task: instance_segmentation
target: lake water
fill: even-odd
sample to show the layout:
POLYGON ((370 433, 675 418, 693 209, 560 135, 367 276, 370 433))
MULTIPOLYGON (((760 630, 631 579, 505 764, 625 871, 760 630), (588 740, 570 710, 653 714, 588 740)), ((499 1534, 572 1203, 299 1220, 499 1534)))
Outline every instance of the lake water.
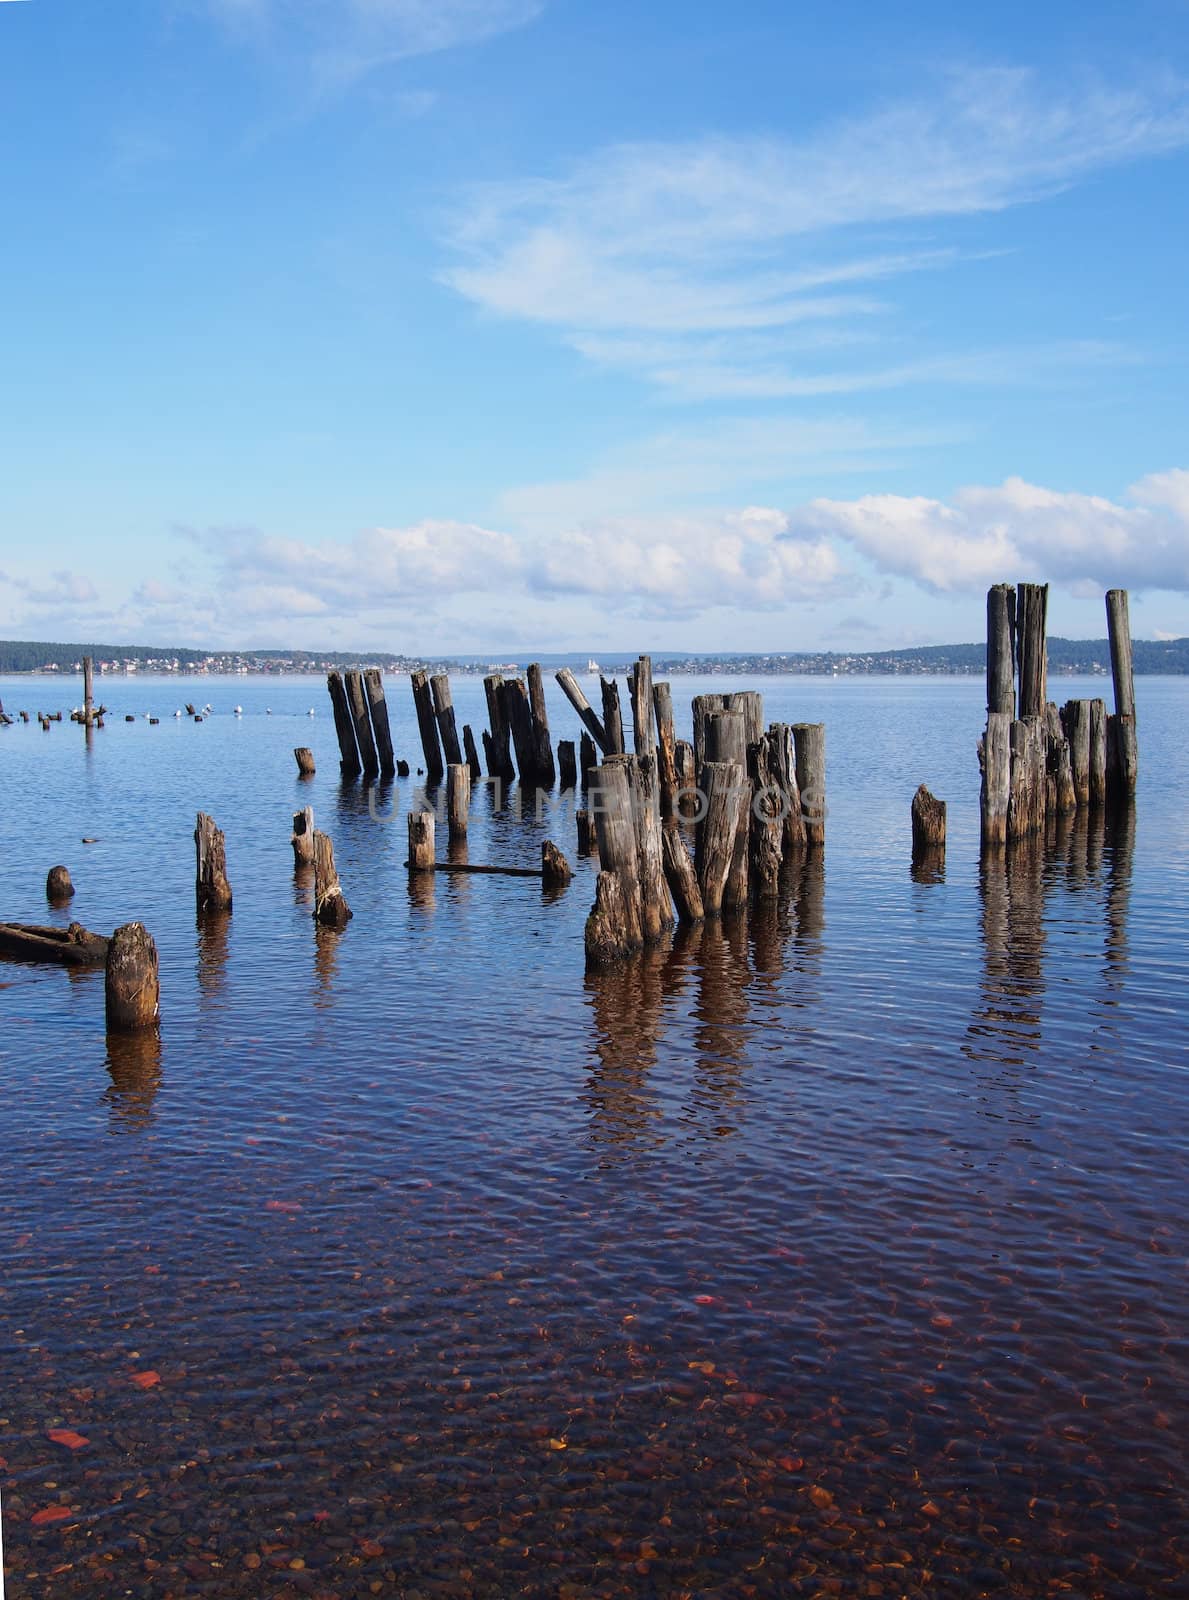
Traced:
MULTIPOLYGON (((101 679, 113 716, 90 740, 73 724, 0 728, 2 918, 148 925, 161 955, 160 1045, 106 1045, 102 976, 0 963, 0 1079, 3 1095, 0 1471, 8 1600, 125 1596, 477 1596, 1072 1596, 1128 1600, 1186 1593, 1186 912, 1189 883, 1189 680, 1138 680, 1142 780, 1135 816, 1115 827, 1084 821, 980 874, 975 746, 984 720, 979 679, 674 679, 680 735, 688 737, 690 696, 714 688, 761 688, 768 718, 827 722, 829 842, 776 907, 674 938, 618 972, 585 976, 582 934, 594 873, 576 854, 572 796, 536 815, 474 795, 469 859, 532 866, 550 835, 578 868, 568 891, 547 896, 533 879, 455 876, 409 883, 404 819, 415 777, 379 792, 342 784, 324 681, 101 679), (342 935, 314 930, 309 883, 294 878, 289 820, 306 803, 331 836, 354 919, 342 935), (200 808, 225 828, 234 913, 196 924, 192 832, 200 808), (950 803, 945 876, 920 882, 910 873, 908 803, 921 780, 950 803), (46 911, 45 871, 68 864, 78 892, 69 912, 46 911), (292 749, 312 745, 318 776, 299 782, 292 749), (187 699, 215 708, 201 725, 171 715, 187 699)), ((0 680, 6 710, 71 709, 79 685, 51 679, 0 680)), ((409 685, 388 682, 398 753, 418 764, 409 685)), ((485 723, 481 680, 457 679, 458 722, 485 723)), ((554 737, 578 737, 576 719, 550 684, 554 737)), ((1054 679, 1061 699, 1105 686, 1054 679)))

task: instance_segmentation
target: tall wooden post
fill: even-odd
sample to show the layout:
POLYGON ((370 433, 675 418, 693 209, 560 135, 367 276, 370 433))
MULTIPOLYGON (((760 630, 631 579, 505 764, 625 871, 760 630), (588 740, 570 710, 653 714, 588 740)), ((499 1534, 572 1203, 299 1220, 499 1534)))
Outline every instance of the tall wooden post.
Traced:
POLYGON ((706 719, 705 734, 707 764, 734 764, 741 770, 744 791, 738 815, 736 839, 723 899, 723 907, 734 910, 746 905, 748 896, 752 789, 748 774, 748 758, 744 712, 731 710, 714 713, 706 719))
POLYGON ((1113 801, 1125 800, 1134 795, 1137 783, 1138 751, 1133 672, 1133 654, 1129 620, 1129 598, 1127 590, 1113 589, 1105 595, 1111 658, 1115 709, 1107 724, 1108 750, 1108 791, 1113 801))
POLYGON ((105 1002, 107 1031, 111 1033, 131 1033, 156 1026, 159 1019, 159 971, 158 954, 153 940, 142 923, 132 922, 116 929, 108 945, 105 974, 105 1002))
POLYGON ((438 725, 434 712, 433 700, 429 676, 423 669, 411 673, 411 685, 424 757, 427 782, 430 786, 439 784, 444 776, 444 767, 439 740, 438 725))
POLYGON ((979 745, 979 756, 982 775, 980 802, 981 846, 984 851, 998 849, 1006 844, 1010 792, 1011 732, 1014 719, 1006 712, 993 712, 988 715, 986 731, 979 745))
POLYGON ((1108 763, 1107 719, 1103 699, 1097 698, 1090 701, 1090 802, 1092 806, 1102 806, 1106 800, 1108 763))
POLYGON ((1015 649, 1016 593, 1013 585, 997 584, 987 591, 987 713, 1002 713, 1014 718, 1016 710, 1015 681, 1015 649))
POLYGON ((695 771, 699 772, 706 759, 705 732, 707 717, 727 709, 729 696, 719 693, 713 693, 694 697, 692 704, 693 734, 693 747, 695 771))
POLYGON ((348 700, 365 778, 373 779, 379 774, 379 762, 364 689, 362 671, 351 670, 346 673, 346 685, 348 700))
POLYGON ((93 659, 90 655, 83 657, 84 709, 84 724, 88 726, 92 723, 94 714, 93 695, 93 659))
POLYGON ((509 730, 506 716, 503 689, 504 681, 501 675, 494 674, 485 677, 484 684, 487 703, 490 734, 489 739, 484 741, 488 767, 488 775, 508 784, 516 774, 510 753, 509 730))
POLYGON ((581 785, 584 790, 589 788, 593 775, 597 771, 598 760, 596 746, 590 735, 585 732, 581 736, 579 746, 579 764, 581 785))
POLYGON ((562 740, 558 744, 557 750, 559 781, 562 791, 577 788, 577 762, 574 742, 562 740))
POLYGON ((749 809, 749 880, 753 893, 760 899, 773 897, 779 893, 787 799, 780 778, 780 757, 776 735, 767 734, 748 747, 749 774, 751 779, 752 799, 749 809))
POLYGON ((197 856, 196 885, 197 908, 199 912, 230 910, 232 905, 232 891, 227 877, 224 834, 218 829, 210 815, 198 813, 194 836, 197 856))
POLYGON ((613 678, 609 679, 600 677, 603 712, 603 725, 605 732, 605 751, 607 755, 625 754, 625 747, 618 681, 613 678))
POLYGON ((342 676, 338 671, 331 671, 327 677, 327 686, 331 698, 335 727, 340 750, 340 771, 345 778, 356 778, 361 771, 361 766, 352 717, 342 676))
POLYGON ((795 749, 796 776, 805 831, 806 845, 819 848, 825 844, 826 791, 825 724, 795 724, 792 729, 795 749))
POLYGON ((651 656, 641 655, 629 673, 628 681, 631 700, 634 751, 637 756, 653 756, 655 752, 655 740, 653 730, 653 690, 651 656))
POLYGON ((704 815, 698 827, 696 860, 705 916, 715 917, 721 914, 737 841, 746 785, 746 770, 737 763, 706 761, 700 771, 700 785, 703 795, 704 815))
POLYGON ((534 768, 533 781, 541 787, 552 788, 556 780, 556 773, 541 668, 538 663, 530 663, 526 670, 530 710, 532 720, 534 751, 534 768))
POLYGON ((638 880, 640 886, 642 935, 646 943, 656 941, 676 920, 665 874, 663 852, 660 805, 655 756, 639 755, 630 759, 628 770, 636 835, 638 880))
POLYGON ((658 682, 653 684, 653 706, 656 728, 656 749, 658 764, 658 773, 663 807, 666 813, 671 809, 677 784, 676 758, 675 754, 676 738, 670 683, 658 682))
POLYGON ((784 796, 784 813, 782 843, 782 861, 788 861, 805 850, 806 832, 797 777, 795 743, 791 726, 781 723, 774 723, 768 728, 774 781, 784 796))
POLYGON ((470 774, 472 785, 481 781, 483 774, 474 738, 473 730, 469 724, 464 724, 463 731, 463 745, 465 758, 470 770, 470 774))
POLYGON ((1062 722, 1069 745, 1071 769, 1076 802, 1078 806, 1087 806, 1090 801, 1090 763, 1091 717, 1090 702, 1085 700, 1071 700, 1066 703, 1062 713, 1062 722))
POLYGON ((748 748, 759 741, 764 734, 763 715, 763 697, 759 691, 740 691, 727 696, 728 708, 743 715, 745 744, 748 748))
POLYGON ((390 721, 381 671, 377 668, 370 668, 364 674, 364 682, 376 743, 380 776, 387 781, 394 777, 396 768, 390 721))
POLYGON ((1018 717, 1022 719, 1042 716, 1047 699, 1047 616, 1048 584, 1020 584, 1017 589, 1017 614, 1016 639, 1019 667, 1019 698, 1018 717))
POLYGON ((521 784, 531 786, 535 782, 536 752, 532 713, 525 681, 518 678, 504 680, 501 691, 505 718, 510 731, 515 752, 516 767, 521 784))
POLYGON ((637 846, 626 757, 609 757, 594 773, 591 788, 591 808, 595 823, 601 869, 596 884, 596 900, 586 924, 585 942, 588 964, 598 964, 623 957, 641 946, 643 939, 640 890, 637 863, 637 846))
POLYGON ((456 723, 448 674, 442 673, 431 678, 431 689, 434 711, 445 760, 447 766, 460 764, 463 758, 456 723))

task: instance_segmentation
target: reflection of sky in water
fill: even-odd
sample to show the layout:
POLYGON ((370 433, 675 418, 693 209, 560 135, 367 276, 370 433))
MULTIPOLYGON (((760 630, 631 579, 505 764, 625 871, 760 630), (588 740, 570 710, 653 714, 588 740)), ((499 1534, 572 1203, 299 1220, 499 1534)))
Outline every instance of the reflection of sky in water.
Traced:
MULTIPOLYGON (((1181 1277, 1184 1156, 1185 685, 1140 679, 1144 786, 1131 830, 1075 825, 980 872, 976 848, 981 682, 780 680, 764 686, 768 719, 827 721, 830 812, 826 858, 797 870, 780 901, 741 920, 681 933, 621 971, 584 976, 581 935, 595 868, 576 856, 571 804, 525 816, 481 786, 473 799, 468 860, 532 866, 552 836, 578 870, 560 898, 527 878, 408 877, 404 815, 415 780, 394 783, 371 814, 363 788, 340 786, 325 688, 291 680, 200 685, 217 712, 200 727, 169 715, 193 689, 141 679, 134 688, 162 725, 110 723, 86 755, 80 729, 3 729, 6 917, 45 922, 44 870, 65 861, 79 890, 68 914, 99 930, 141 916, 161 950, 161 1041, 104 1042, 102 976, 0 965, 0 1068, 5 1084, 3 1493, 10 1592, 67 1596, 107 1596, 121 1583, 187 1594, 424 1592, 438 1594, 816 1594, 825 1578, 848 1594, 1039 1594, 1055 1579, 1089 1595, 1146 1594, 1174 1582, 1185 1306, 1181 1277), (309 877, 295 878, 289 836, 293 811, 309 803, 330 835, 354 919, 342 935, 314 929, 309 877), (236 906, 230 918, 194 919, 192 830, 199 807, 224 827, 236 906), (949 802, 950 846, 943 872, 911 872, 907 807, 920 780, 949 802), (291 749, 310 743, 321 770, 299 785, 291 749), (75 1452, 46 1438, 65 1426, 91 1441, 75 1452)), ((397 751, 418 764, 408 683, 389 685, 397 751)), ((455 681, 457 722, 485 723, 481 681, 455 681)), ((0 697, 18 707, 70 692, 4 681, 0 697)), ((681 735, 701 680, 674 681, 681 735)), ((577 736, 576 720, 551 693, 555 735, 577 736)))

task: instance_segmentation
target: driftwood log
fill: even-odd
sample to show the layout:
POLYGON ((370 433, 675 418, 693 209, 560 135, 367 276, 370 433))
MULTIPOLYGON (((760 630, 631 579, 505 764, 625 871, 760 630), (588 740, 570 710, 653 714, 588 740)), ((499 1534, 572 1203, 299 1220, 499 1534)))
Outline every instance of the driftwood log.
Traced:
POLYGON ((23 961, 71 966, 87 966, 100 964, 105 960, 109 942, 106 937, 90 932, 77 923, 71 923, 67 929, 50 926, 0 923, 0 955, 23 961))

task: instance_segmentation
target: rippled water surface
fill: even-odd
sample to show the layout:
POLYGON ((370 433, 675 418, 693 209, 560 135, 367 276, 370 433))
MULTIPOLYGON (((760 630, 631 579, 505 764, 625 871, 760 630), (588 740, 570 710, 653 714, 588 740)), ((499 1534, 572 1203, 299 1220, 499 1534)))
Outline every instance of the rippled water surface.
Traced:
MULTIPOLYGON (((161 1043, 107 1046, 101 977, 0 962, 0 1077, 3 1089, 0 1471, 8 1600, 113 1596, 780 1596, 1185 1595, 1186 890, 1189 885, 1189 682, 1139 679, 1142 786, 1133 818, 1081 823, 980 873, 974 745, 983 721, 979 680, 759 680, 769 718, 827 721, 829 841, 776 907, 680 936, 612 975, 585 976, 581 935, 594 875, 576 856, 572 796, 551 796, 540 814, 475 793, 469 859, 532 866, 547 835, 576 863, 574 884, 555 896, 530 879, 454 876, 409 883, 404 818, 417 778, 377 791, 340 786, 328 698, 321 680, 102 681, 116 715, 90 741, 72 724, 0 728, 1 918, 148 925, 161 952, 161 1043), (292 811, 308 803, 331 836, 354 919, 342 935, 316 931, 288 841, 292 811), (192 832, 198 808, 224 827, 235 903, 231 917, 195 923, 192 832), (907 805, 922 779, 950 803, 945 874, 911 875, 907 805), (79 891, 68 913, 46 910, 44 873, 61 860, 79 891), (291 752, 312 745, 319 774, 299 783, 291 752), (171 715, 188 698, 214 705, 201 725, 171 715)), ((75 683, 0 680, 6 709, 70 709, 75 683)), ((400 753, 417 760, 407 679, 388 685, 400 753)), ((483 722, 481 682, 455 681, 459 721, 483 722)), ((680 733, 694 693, 744 683, 675 680, 680 733)), ((551 691, 554 736, 577 737, 573 716, 551 691)), ((1061 698, 1103 686, 1055 680, 1061 698)))

